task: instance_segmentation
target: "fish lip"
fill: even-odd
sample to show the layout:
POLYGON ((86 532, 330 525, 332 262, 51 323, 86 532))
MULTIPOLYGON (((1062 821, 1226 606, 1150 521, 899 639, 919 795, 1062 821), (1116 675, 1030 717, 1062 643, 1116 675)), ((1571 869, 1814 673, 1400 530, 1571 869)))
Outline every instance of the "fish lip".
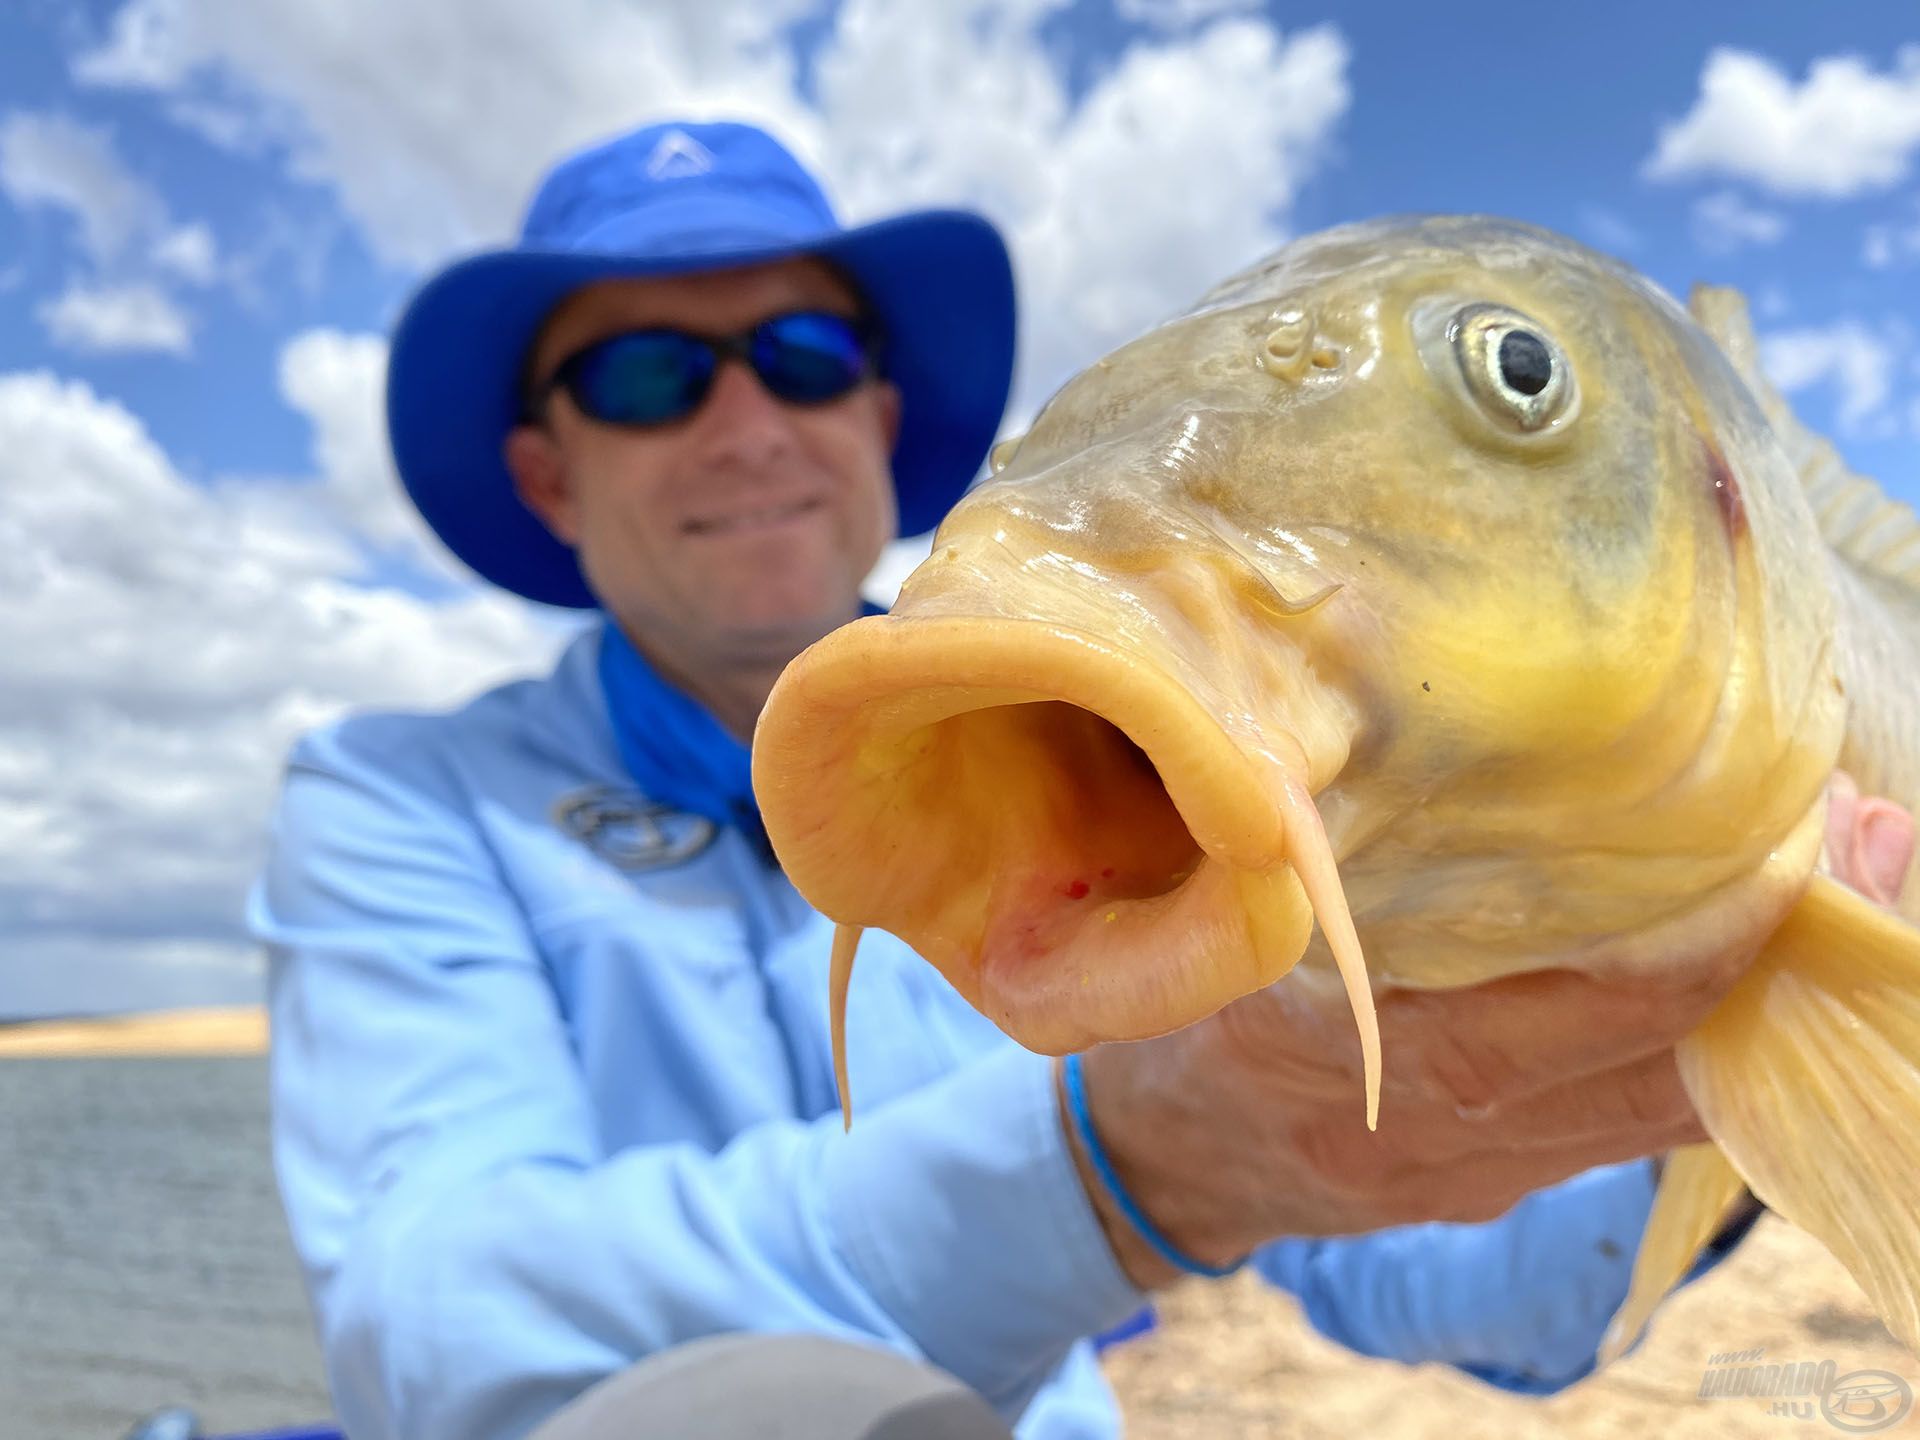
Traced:
MULTIPOLYGON (((1049 699, 1074 705, 1110 722, 1157 764, 1176 736, 1199 741, 1199 762, 1161 771, 1170 796, 1203 852, 1246 869, 1278 864, 1285 855, 1285 822, 1278 803, 1265 807, 1264 823, 1249 829, 1249 798, 1264 793, 1264 774, 1215 716, 1167 672, 1085 630, 1040 620, 882 615, 858 619, 819 641, 781 675, 756 728, 753 757, 756 786, 776 784, 779 761, 798 749, 819 757, 823 749, 812 740, 792 733, 785 716, 803 701, 816 717, 852 713, 874 703, 873 672, 884 668, 889 692, 943 696, 903 710, 896 723, 920 726, 993 704, 1049 699), (968 689, 1004 696, 981 704, 951 703, 968 689), (1018 630, 1016 644, 999 637, 1018 630)), ((769 821, 770 839, 801 829, 796 817, 779 805, 769 821)), ((1304 774, 1307 762, 1298 753, 1273 756, 1276 764, 1304 774)))
MULTIPOLYGON (((1100 1040, 1144 1038, 1138 1017, 1150 1007, 1159 1032, 1195 1021, 1284 973, 1304 949, 1311 917, 1289 869, 1286 786, 1305 787, 1306 757, 1251 746, 1163 666, 1084 630, 1032 619, 892 614, 858 620, 812 646, 780 677, 758 723, 753 750, 754 783, 770 842, 791 882, 821 913, 841 923, 890 930, 934 964, 965 999, 1029 1049, 1058 1055, 1100 1040), (1124 918, 1170 926, 1164 946, 1145 946, 1140 990, 1113 986, 1072 993, 1077 973, 1064 959, 1099 921, 1100 904, 1068 916, 1055 899, 1041 924, 1049 931, 1024 957, 1010 957, 1004 915, 1023 913, 1009 894, 1029 872, 983 849, 986 894, 973 929, 941 919, 917 928, 876 906, 875 891, 906 890, 917 838, 910 823, 873 821, 888 810, 911 815, 915 780, 894 757, 943 720, 1032 701, 1057 701, 1084 710, 1126 736, 1150 761, 1200 860, 1193 870, 1124 918), (1246 883, 1266 887, 1269 913, 1285 915, 1261 928, 1239 916, 1246 883), (1202 930, 1218 932, 1205 943, 1184 943, 1182 936, 1202 930), (1136 997, 1148 987, 1156 998, 1145 1008, 1136 997)), ((962 891, 975 876, 957 871, 922 889, 962 891)))

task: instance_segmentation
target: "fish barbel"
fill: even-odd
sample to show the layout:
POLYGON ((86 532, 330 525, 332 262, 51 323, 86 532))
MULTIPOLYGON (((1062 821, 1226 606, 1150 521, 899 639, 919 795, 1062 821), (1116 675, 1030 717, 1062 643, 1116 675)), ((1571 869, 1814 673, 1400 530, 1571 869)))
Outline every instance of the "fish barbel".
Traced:
POLYGON ((1671 971, 1736 946, 1761 947, 1753 967, 1679 1053, 1682 1075, 1713 1142, 1671 1156, 1609 1351, 1630 1341, 1744 1187, 1832 1248, 1903 1342, 1920 1346, 1920 885, 1887 913, 1821 874, 1826 783, 1840 765, 1868 790, 1920 809, 1920 525, 1802 427, 1760 374, 1744 306, 1731 291, 1697 290, 1689 311, 1631 269, 1545 230, 1481 217, 1441 217, 1347 226, 1293 243, 1073 379, 942 525, 889 615, 857 620, 800 655, 776 685, 755 734, 754 779, 774 849, 801 894, 841 926, 832 965, 836 1057, 859 927, 898 934, 1016 1041, 1046 1054, 1170 1032, 1284 976, 1352 1009, 1362 1032, 1370 1125, 1381 1093, 1373 997, 1382 987, 1459 987, 1545 966, 1613 976, 1671 971))

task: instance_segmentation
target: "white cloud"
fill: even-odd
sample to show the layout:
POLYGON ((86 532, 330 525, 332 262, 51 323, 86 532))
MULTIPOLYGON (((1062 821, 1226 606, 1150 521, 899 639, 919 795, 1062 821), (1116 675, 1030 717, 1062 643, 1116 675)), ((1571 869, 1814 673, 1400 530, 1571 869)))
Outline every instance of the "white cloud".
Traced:
MULTIPOLYGON (((644 7, 588 0, 529 7, 510 0, 341 0, 329 6, 260 6, 245 0, 127 0, 103 49, 80 63, 86 79, 162 91, 172 103, 254 104, 252 135, 272 134, 301 174, 331 185, 377 251, 396 264, 419 268, 512 234, 537 175, 565 149, 662 115, 736 116, 770 125, 822 174, 850 219, 925 202, 982 208, 1008 231, 1025 294, 1047 300, 1027 306, 1017 413, 1103 349, 1195 298, 1207 285, 1280 241, 1292 196, 1315 168, 1348 102, 1345 42, 1327 27, 1285 36, 1258 18, 1221 18, 1197 34, 1144 38, 1103 72, 1076 104, 1038 31, 1067 0, 949 0, 906 7, 881 0, 844 0, 817 53, 815 83, 805 97, 784 30, 818 0, 657 0, 644 7), (1135 203, 1143 183, 1180 196, 1179 203, 1135 203)), ((1201 4, 1194 16, 1236 7, 1201 4)))
POLYGON ((152 254, 153 261, 161 269, 189 283, 203 285, 211 284, 216 275, 218 256, 212 232, 206 224, 198 222, 168 230, 155 245, 152 254))
POLYGON ((1661 180, 1716 174, 1746 180, 1780 195, 1840 198, 1887 188, 1904 179, 1920 140, 1920 45, 1902 48, 1892 69, 1882 74, 1857 57, 1842 55, 1815 60, 1798 86, 1767 58, 1734 49, 1715 49, 1705 64, 1695 105, 1680 121, 1664 126, 1646 173, 1661 180))
POLYGON ((1862 260, 1869 268, 1884 269, 1920 261, 1920 204, 1915 204, 1908 219, 1877 223, 1868 227, 1863 237, 1862 260))
POLYGON ((1696 241, 1710 253, 1729 253, 1746 245, 1766 246, 1777 243, 1786 234, 1787 222, 1778 213, 1751 206, 1732 190, 1722 190, 1700 198, 1693 207, 1693 225, 1696 241))
POLYGON ((1115 10, 1123 19, 1167 31, 1191 29, 1221 16, 1254 12, 1261 8, 1261 0, 1115 0, 1115 10))
MULTIPOLYGON (((341 477, 329 472, 302 482, 194 484, 179 473, 132 414, 83 385, 42 373, 0 375, 0 634, 0 912, 8 915, 8 1004, 26 992, 43 1008, 82 1008, 101 1000, 140 1002, 159 984, 174 998, 216 998, 249 981, 239 916, 286 748, 298 732, 358 704, 437 705, 542 662, 556 642, 525 606, 469 590, 442 604, 347 582, 362 554, 341 477), (19 990, 12 971, 31 962, 40 982, 19 990), (86 957, 69 975, 42 970, 64 957, 86 957), (154 966, 169 955, 179 964, 158 978, 154 966)), ((324 410, 315 451, 351 464, 357 442, 337 443, 324 410)))
POLYGON ((1857 431, 1883 421, 1904 346, 1903 337, 1875 333, 1852 319, 1829 325, 1771 332, 1760 337, 1762 369, 1783 394, 1824 386, 1835 396, 1837 420, 1842 431, 1857 431))
POLYGON ((58 114, 18 111, 0 122, 0 188, 18 208, 49 207, 67 212, 78 224, 84 244, 96 262, 104 265, 124 257, 136 239, 157 227, 166 212, 158 194, 124 165, 105 130, 85 126, 58 114))
POLYGON ((1580 215, 1581 228, 1593 244, 1603 250, 1618 255, 1636 251, 1644 245, 1644 238, 1639 231, 1615 211, 1601 206, 1589 205, 1582 208, 1580 215))
POLYGON ((152 285, 89 286, 76 283, 55 299, 38 307, 36 313, 56 345, 83 352, 158 352, 185 356, 191 350, 191 325, 185 313, 163 292, 152 285))
POLYGON ((277 373, 282 399, 311 424, 315 469, 325 478, 320 499, 330 513, 372 550, 440 579, 467 584, 473 577, 440 543, 406 498, 392 462, 385 431, 384 400, 387 348, 382 338, 321 329, 303 333, 284 346, 277 373))
POLYGON ((177 84, 184 78, 191 59, 182 41, 177 3, 161 3, 123 6, 115 15, 105 44, 74 62, 74 77, 84 84, 145 89, 165 89, 177 84))
POLYGON ((279 386, 283 399, 311 423, 317 466, 331 488, 330 504, 348 523, 379 546, 392 546, 407 528, 400 518, 409 513, 390 465, 381 410, 387 347, 379 337, 323 329, 303 332, 282 349, 279 365, 279 386))

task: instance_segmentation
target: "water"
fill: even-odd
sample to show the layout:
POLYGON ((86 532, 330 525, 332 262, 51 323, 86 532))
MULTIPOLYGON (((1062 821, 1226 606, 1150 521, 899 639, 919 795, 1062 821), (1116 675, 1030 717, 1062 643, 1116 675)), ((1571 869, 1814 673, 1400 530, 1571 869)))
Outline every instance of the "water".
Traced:
POLYGON ((268 1155, 264 1062, 257 1060, 0 1060, 0 1440, 117 1440, 137 1417, 170 1404, 188 1404, 213 1433, 310 1423, 330 1414, 305 1299, 275 1192, 268 1155))

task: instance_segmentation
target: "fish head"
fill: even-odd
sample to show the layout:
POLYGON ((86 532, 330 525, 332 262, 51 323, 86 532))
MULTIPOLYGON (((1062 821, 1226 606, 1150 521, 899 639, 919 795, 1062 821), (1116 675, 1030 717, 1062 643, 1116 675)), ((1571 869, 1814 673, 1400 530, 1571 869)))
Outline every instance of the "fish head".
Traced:
POLYGON ((755 780, 777 851, 799 889, 832 918, 896 932, 1022 1044, 1053 1052, 1175 1029, 1284 974, 1311 950, 1339 961, 1356 1004, 1357 936, 1378 979, 1455 984, 1569 957, 1656 926, 1752 869, 1813 804, 1839 741, 1824 556, 1791 471, 1730 368, 1672 300, 1624 267, 1553 235, 1505 221, 1440 219, 1349 226, 1291 245, 1073 378, 945 521, 889 616, 858 621, 801 656, 776 685, 756 738, 755 780))

